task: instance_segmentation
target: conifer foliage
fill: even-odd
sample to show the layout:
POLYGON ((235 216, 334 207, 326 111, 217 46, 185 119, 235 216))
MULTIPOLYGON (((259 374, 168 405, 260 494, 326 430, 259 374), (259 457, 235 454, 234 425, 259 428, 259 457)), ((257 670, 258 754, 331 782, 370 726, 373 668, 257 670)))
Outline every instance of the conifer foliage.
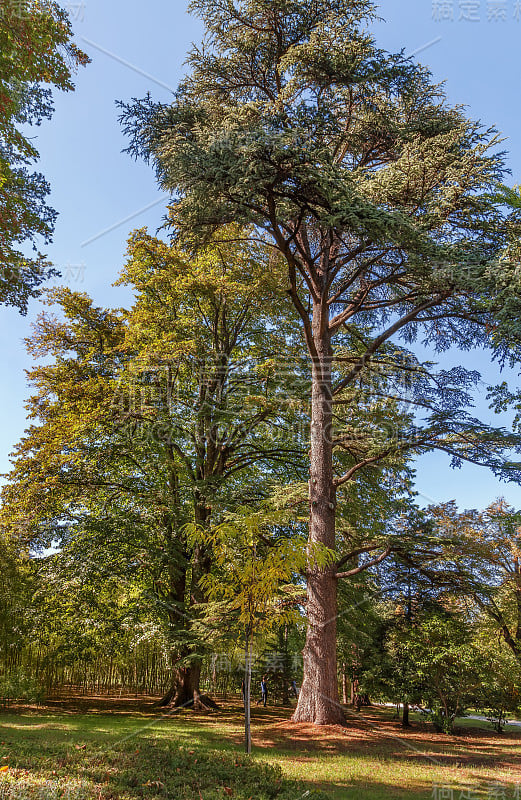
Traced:
MULTIPOLYGON (((189 71, 170 106, 155 105, 150 97, 123 108, 122 120, 130 137, 130 152, 152 160, 162 187, 173 195, 171 214, 179 237, 194 248, 231 221, 253 227, 256 237, 271 244, 279 255, 272 269, 282 269, 288 297, 298 315, 308 351, 312 375, 310 463, 310 540, 334 551, 337 508, 342 491, 358 471, 383 459, 389 448, 343 470, 335 471, 334 451, 346 447, 334 409, 344 392, 366 376, 388 342, 401 336, 407 343, 419 338, 434 349, 488 347, 500 357, 518 349, 520 288, 516 252, 521 220, 518 208, 505 209, 496 193, 506 174, 496 132, 468 119, 460 108, 451 107, 428 71, 400 54, 391 55, 378 48, 368 29, 376 10, 368 0, 196 0, 190 6, 206 27, 205 43, 189 52, 189 71), (339 368, 338 356, 347 336, 357 332, 363 343, 345 371, 339 368)), ((309 567, 307 574, 307 641, 304 655, 305 675, 294 720, 321 723, 341 723, 343 716, 338 700, 336 660, 336 570, 309 567)), ((487 430, 447 431, 451 443, 460 443, 454 456, 489 464, 498 475, 507 476, 516 467, 496 457, 501 445, 487 430)), ((391 365, 406 383, 407 365, 400 357, 391 365)))

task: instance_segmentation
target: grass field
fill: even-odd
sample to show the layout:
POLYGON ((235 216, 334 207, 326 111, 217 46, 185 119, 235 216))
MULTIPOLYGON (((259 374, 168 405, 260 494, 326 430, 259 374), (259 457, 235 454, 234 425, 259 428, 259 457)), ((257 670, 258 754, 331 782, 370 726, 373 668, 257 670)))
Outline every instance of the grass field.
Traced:
POLYGON ((244 800, 309 800, 328 797, 334 800, 381 800, 385 799, 422 800, 432 797, 459 799, 466 788, 474 789, 473 798, 521 797, 516 785, 521 783, 521 732, 498 735, 473 723, 454 736, 435 734, 427 724, 416 722, 411 731, 403 732, 389 710, 371 709, 351 717, 347 729, 288 724, 289 712, 278 708, 254 709, 254 751, 251 760, 242 754, 242 723, 239 707, 224 703, 219 712, 200 714, 188 711, 167 715, 158 714, 150 703, 112 702, 93 699, 56 704, 40 709, 18 707, 0 715, 0 797, 6 800, 60 800, 163 798, 178 800, 215 800, 228 797, 244 800))

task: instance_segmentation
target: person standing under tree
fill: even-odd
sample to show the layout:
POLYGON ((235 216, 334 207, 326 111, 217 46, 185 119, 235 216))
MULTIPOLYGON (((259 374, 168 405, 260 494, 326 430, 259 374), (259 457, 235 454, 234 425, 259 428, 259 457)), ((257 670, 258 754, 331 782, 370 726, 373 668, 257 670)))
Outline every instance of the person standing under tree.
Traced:
POLYGON ((267 703, 268 692, 267 677, 268 676, 264 675, 261 680, 261 699, 257 703, 258 706, 262 702, 264 707, 266 707, 267 703))

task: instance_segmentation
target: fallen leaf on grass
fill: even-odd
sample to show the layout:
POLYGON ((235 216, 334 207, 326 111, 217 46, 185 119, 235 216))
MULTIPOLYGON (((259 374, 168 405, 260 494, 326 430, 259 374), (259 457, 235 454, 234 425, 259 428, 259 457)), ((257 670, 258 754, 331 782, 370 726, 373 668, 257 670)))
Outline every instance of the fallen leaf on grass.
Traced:
POLYGON ((229 787, 223 787, 225 793, 229 796, 230 796, 233 794, 233 790, 229 787))
POLYGON ((0 772, 5 772, 9 770, 9 766, 5 765, 0 767, 0 772))
POLYGON ((75 749, 80 750, 85 750, 86 748, 86 744, 81 744, 83 745, 75 745, 75 749))

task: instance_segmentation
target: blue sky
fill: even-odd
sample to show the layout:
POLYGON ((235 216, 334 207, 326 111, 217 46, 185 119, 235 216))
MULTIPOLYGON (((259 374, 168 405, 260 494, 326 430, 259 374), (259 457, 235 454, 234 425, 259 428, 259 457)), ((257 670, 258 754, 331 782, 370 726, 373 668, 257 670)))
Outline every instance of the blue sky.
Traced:
MULTIPOLYGON (((53 244, 45 251, 62 272, 61 282, 92 295, 99 305, 123 306, 131 299, 127 290, 111 287, 123 263, 127 237, 132 228, 146 226, 155 231, 165 210, 151 169, 121 152, 126 144, 118 124, 115 101, 141 97, 149 90, 156 99, 166 101, 182 75, 185 56, 191 42, 200 40, 201 24, 186 14, 187 0, 148 0, 147 4, 133 0, 71 0, 68 6, 79 45, 89 53, 93 63, 77 75, 76 93, 56 96, 56 112, 51 122, 34 131, 41 156, 41 168, 52 185, 51 203, 60 213, 53 244)), ((378 10, 385 21, 373 26, 380 46, 393 51, 404 49, 432 69, 436 81, 445 81, 450 101, 467 106, 468 115, 494 125, 505 135, 513 181, 521 183, 521 113, 518 57, 521 34, 521 3, 516 0, 381 0, 378 10)), ((41 306, 34 301, 25 319, 12 309, 0 309, 1 366, 3 378, 0 399, 0 472, 8 471, 8 454, 26 427, 24 405, 28 392, 24 370, 30 365, 22 342, 41 306)), ((432 454, 419 460, 417 488, 426 497, 436 501, 456 499, 461 507, 482 507, 500 495, 521 508, 521 487, 497 482, 487 470, 468 466, 452 472, 445 454, 432 454)), ((444 365, 457 362, 481 371, 486 382, 495 383, 499 377, 484 353, 456 354, 444 358, 444 365)), ((478 399, 479 412, 489 421, 493 421, 483 394, 478 399)), ((508 376, 516 384, 517 370, 508 376)))

